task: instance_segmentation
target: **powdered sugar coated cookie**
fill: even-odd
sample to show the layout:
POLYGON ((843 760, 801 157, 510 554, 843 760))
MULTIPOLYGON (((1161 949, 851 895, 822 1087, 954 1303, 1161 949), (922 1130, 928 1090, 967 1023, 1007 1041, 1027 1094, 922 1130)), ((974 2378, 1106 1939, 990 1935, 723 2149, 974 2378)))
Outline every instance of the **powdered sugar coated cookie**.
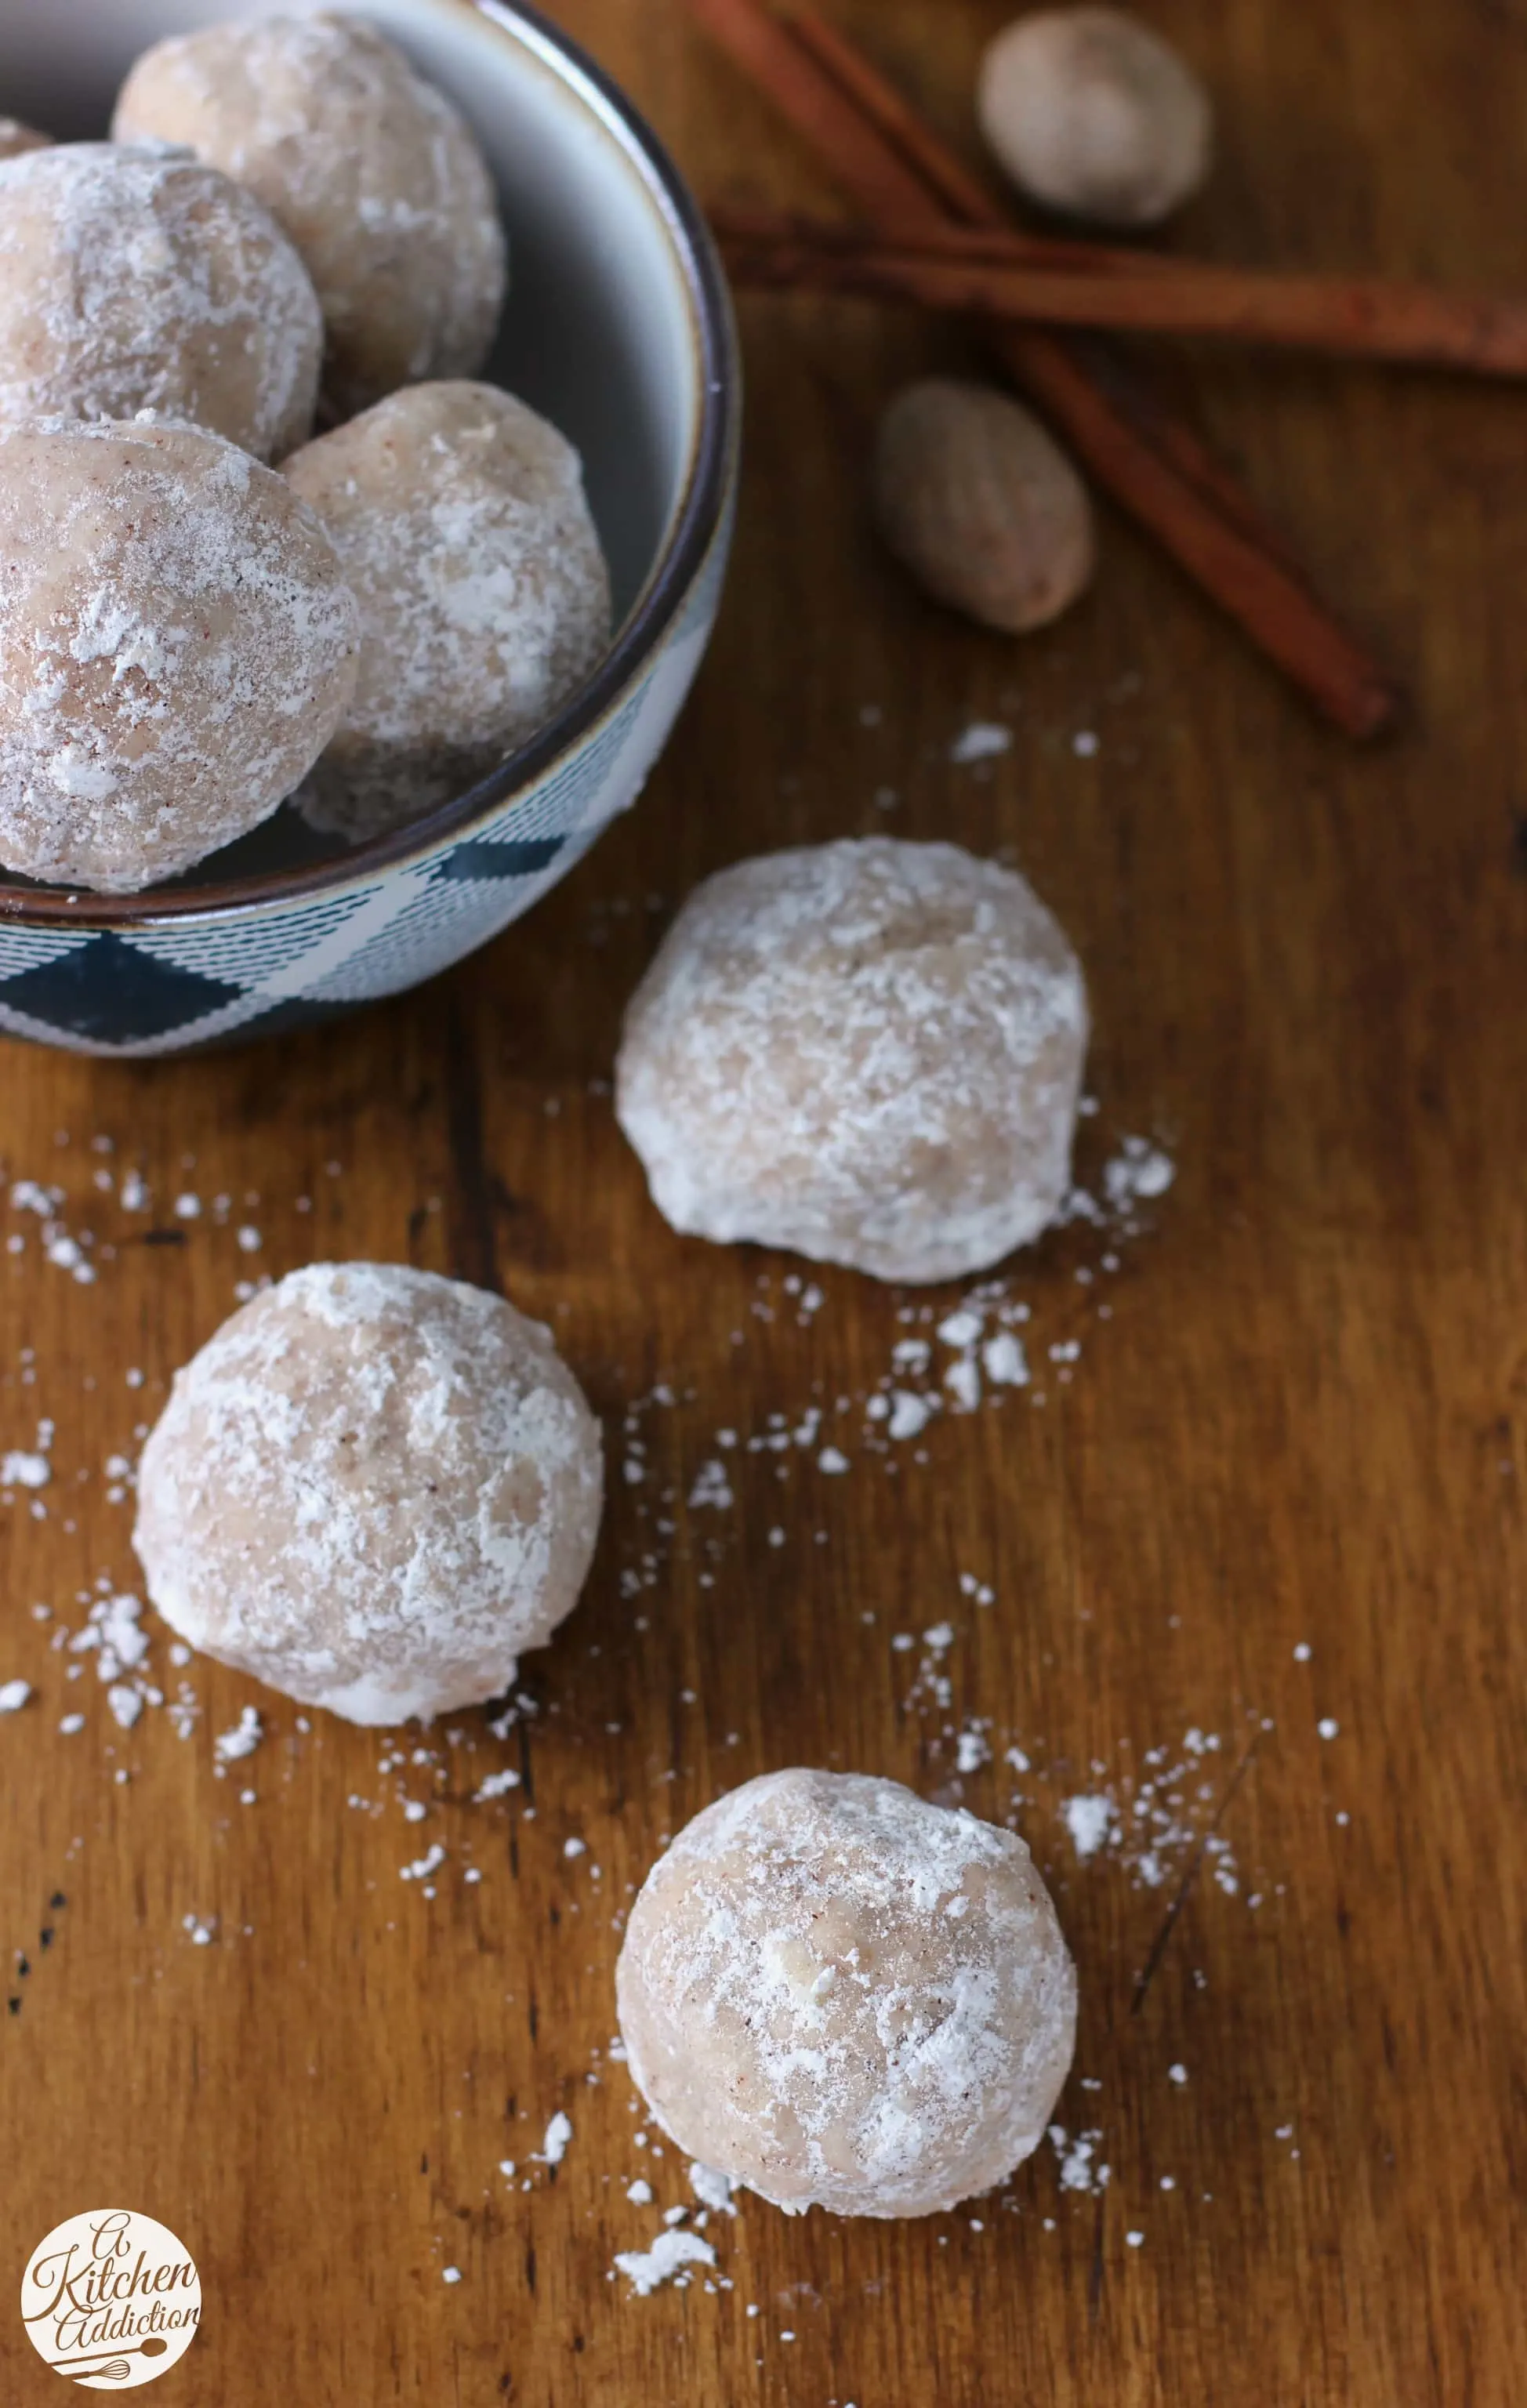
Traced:
POLYGON ((602 1482, 599 1429, 547 1331, 494 1295, 411 1268, 359 1263, 308 1266, 259 1295, 234 1315, 176 1378, 170 1400, 143 1449, 136 1540, 154 1606, 191 1644, 299 1698, 365 1725, 427 1717, 491 1697, 512 1682, 521 1651, 543 1644, 577 1601, 598 1536, 602 1482))
POLYGON ((653 1869, 632 1908, 617 1971, 619 2019, 633 2077, 661 2124, 684 2151, 784 2208, 895 2217, 932 2213, 997 2184, 1037 2147, 1071 2062, 1075 2027, 1075 1974, 1045 1888, 1016 1835, 927 1803, 894 1781, 796 1769, 758 1778, 697 1815, 653 1869))
POLYGON ((301 252, 320 297, 328 334, 324 390, 332 415, 344 419, 408 380, 475 374, 486 358, 503 305, 508 258, 492 180, 481 150, 460 111, 382 35, 355 18, 321 14, 218 25, 162 42, 138 59, 120 95, 112 130, 120 142, 153 137, 185 145, 260 196, 301 252))
POLYGON ((617 1111, 661 1210, 676 1228, 724 1242, 752 1239, 900 1281, 930 1282, 979 1271, 1041 1233, 1065 1196, 1088 1024, 1083 972, 1059 925, 1019 875, 952 846, 869 838, 768 854, 717 873, 688 899, 628 1008, 617 1069, 617 1111))
POLYGON ((294 455, 282 471, 327 527, 359 603, 362 635, 358 686, 347 719, 307 781, 298 805, 314 825, 358 839, 394 828, 466 791, 536 731, 596 664, 610 639, 610 578, 585 496, 579 453, 550 423, 511 394, 483 383, 451 380, 411 386, 294 455))
POLYGON ((297 783, 343 715, 354 680, 356 609, 323 527, 281 478, 215 434, 185 425, 47 421, 0 433, 0 862, 39 880, 127 893, 172 876, 263 821, 297 783))
POLYGON ((0 165, 0 424, 55 415, 125 420, 145 408, 209 427, 265 461, 304 440, 312 424, 323 349, 323 320, 311 281, 295 250, 262 203, 225 177, 184 154, 100 143, 37 149, 0 165))

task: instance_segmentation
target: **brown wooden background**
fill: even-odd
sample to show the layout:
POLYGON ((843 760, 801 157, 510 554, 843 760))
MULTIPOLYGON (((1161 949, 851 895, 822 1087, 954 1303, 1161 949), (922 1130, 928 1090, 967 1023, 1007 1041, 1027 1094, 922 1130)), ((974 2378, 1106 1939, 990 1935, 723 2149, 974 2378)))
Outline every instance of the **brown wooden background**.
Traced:
MULTIPOLYGON (((39 1694, 0 1727, 0 2365, 7 2400, 51 2399, 14 2315, 30 2248, 59 2217, 108 2200, 169 2223, 198 2259, 205 2321, 162 2396, 244 2408, 308 2401, 1181 2408, 1182 2403, 1500 2404, 1524 2398, 1523 1476, 1527 1469, 1527 419, 1520 394, 1204 355, 1194 371, 1206 419, 1413 684, 1413 718, 1387 748, 1358 755, 1320 732, 1116 520, 1094 596, 1020 649, 930 613, 876 555, 857 467, 881 398, 909 371, 964 359, 958 336, 857 306, 750 302, 750 437, 737 565, 713 654, 690 712, 635 817, 525 925, 417 996, 309 1037, 149 1069, 5 1048, 0 1107, 7 1179, 54 1181, 69 1228, 94 1233, 93 1285, 43 1259, 24 1211, 5 1214, 0 1452, 57 1421, 46 1520, 1 1507, 1 1676, 39 1694), (1060 913, 1088 964, 1099 1106, 1082 1168, 1128 1129, 1165 1136, 1180 1166, 1149 1230, 1122 1248, 1110 1320, 1073 1276, 1102 1246, 1073 1229, 1021 1262, 1012 1291, 1085 1351, 1042 1412, 1019 1398, 820 1476, 805 1450, 730 1456, 730 1510, 686 1508, 720 1426, 797 1420, 818 1384, 829 1404, 882 1377, 902 1334, 892 1295, 842 1273, 806 1328, 783 1290, 785 1262, 674 1238, 612 1125, 606 1082, 624 1001, 676 898, 705 870, 778 842, 889 826, 1007 847, 1060 913), (494 1281, 555 1317, 606 1421, 613 1475, 607 1535, 576 1622, 526 1670, 540 1713, 501 1742, 477 1715, 430 1762, 380 1772, 377 1740, 153 1647, 170 1694, 185 1679, 203 1709, 182 1742, 166 1710, 121 1734, 32 1602, 130 1585, 129 1511, 102 1469, 253 1270, 379 1254, 494 1281), (975 1811, 1022 1822, 1055 1885, 1082 1975, 1081 2048, 1062 2113, 1113 2168, 1102 2197, 1063 2192, 1048 2148, 999 2205, 914 2225, 787 2222, 757 2202, 712 2238, 730 2287, 633 2297, 607 2278, 686 2193, 682 2168, 635 2148, 612 2034, 612 1914, 679 1820, 738 1779, 793 1759, 878 1768, 950 1796, 949 1726, 990 1716, 1000 1756, 964 1782, 975 1811), (1204 1860, 1136 2012, 1137 1983, 1191 1854, 1143 1886, 1118 1851, 1078 1864, 1058 1808, 1196 1727, 1221 1739, 1192 1813, 1224 1817, 1234 1895, 1204 1860), (947 1617, 948 1713, 889 1643, 947 1617), (252 1699, 268 1735, 224 1780, 210 1743, 252 1699), (972 718, 1016 730, 988 775, 949 765, 972 718), (93 1174, 136 1166, 155 1197, 129 1214, 93 1174), (528 2161, 554 2110, 575 2137, 555 2175, 528 2161), (640 1412, 647 1477, 628 1484, 622 1416, 640 1412), (432 1900, 398 1867, 447 1847, 432 1900), (471 1802, 485 1773, 524 1770, 509 1799, 471 1802), (967 1570, 996 1587, 987 1610, 960 1595, 967 1570)), ((1515 0, 1157 0, 1149 11, 1208 70, 1221 105, 1222 158, 1182 233, 1224 256, 1511 284, 1522 272, 1527 8, 1515 0)), ((703 191, 816 196, 798 150, 692 36, 674 0, 566 0, 565 17, 648 107, 703 191)), ((837 0, 845 21, 964 140, 973 60, 1002 0, 837 0)))

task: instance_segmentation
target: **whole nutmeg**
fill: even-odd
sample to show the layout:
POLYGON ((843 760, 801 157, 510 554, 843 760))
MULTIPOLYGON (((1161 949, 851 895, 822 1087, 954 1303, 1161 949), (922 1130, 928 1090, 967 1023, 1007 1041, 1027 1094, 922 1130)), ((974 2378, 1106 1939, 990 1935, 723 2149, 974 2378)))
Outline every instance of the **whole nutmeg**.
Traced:
POLYGON ((1040 423, 1023 407, 995 390, 966 382, 933 379, 908 387, 890 403, 881 423, 872 469, 876 518, 887 546, 933 597, 990 626, 1016 634, 1051 622, 1085 591, 1091 578, 1095 554, 1092 513, 1087 492, 1073 466, 1040 423))
POLYGON ((35 150, 53 147, 51 137, 36 131, 15 119, 0 116, 0 162, 35 150))
POLYGON ((1125 228, 1155 224, 1198 190, 1209 168, 1213 133, 1212 104, 1197 77, 1161 37, 1129 15, 1107 7, 1085 6, 1040 12, 1011 24, 987 49, 979 73, 978 108, 983 132, 997 160, 1026 194, 1045 206, 1099 223, 1125 228))

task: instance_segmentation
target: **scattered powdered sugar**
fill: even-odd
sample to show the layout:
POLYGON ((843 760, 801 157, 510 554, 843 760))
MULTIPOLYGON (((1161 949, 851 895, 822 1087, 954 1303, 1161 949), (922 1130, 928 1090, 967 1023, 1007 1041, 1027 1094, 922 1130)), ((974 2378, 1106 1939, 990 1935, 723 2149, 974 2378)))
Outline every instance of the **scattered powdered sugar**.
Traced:
POLYGON ((691 2163, 688 2175, 692 2190, 704 2208, 736 2217, 738 2212, 733 2198, 733 2186, 729 2178, 722 2172, 696 2161, 691 2163))
MULTIPOLYGON (((36 1215, 40 1222, 39 1242, 45 1258, 56 1268, 66 1270, 80 1285, 93 1283, 98 1275, 86 1252, 93 1241, 87 1232, 78 1236, 68 1230, 60 1214, 65 1199, 64 1190, 23 1180, 11 1184, 8 1200, 13 1211, 36 1215)), ((26 1239, 21 1232, 12 1232, 7 1240, 7 1251, 15 1255, 26 1252, 26 1239)))
POLYGON ((1059 2180, 1061 2190, 1096 2196, 1108 2186, 1112 2168, 1098 2157, 1102 2139, 1101 2128, 1071 2135, 1059 2124, 1051 2124, 1047 2134, 1059 2159, 1059 2180))
POLYGON ((51 1444, 53 1431, 51 1423, 44 1423, 38 1429, 36 1449, 32 1451, 10 1451, 0 1456, 0 1489, 22 1488, 34 1491, 46 1487, 51 1479, 51 1467, 48 1451, 51 1444))
POLYGON ((119 1681, 108 1688, 108 1707, 118 1726, 125 1730, 134 1727, 141 1715, 145 1700, 142 1688, 119 1681))
MULTIPOLYGON (((985 1715, 955 1713, 956 1681, 949 1661, 959 1636, 948 1623, 927 1629, 912 1681, 899 1703, 932 1725, 923 1745, 934 1762, 948 1750, 954 1777, 938 1791, 941 1803, 963 1802, 969 1781, 982 1782, 998 1760, 1025 1784, 1008 1800, 1007 1827, 1033 1830, 1037 1817, 1051 1818, 1063 1833, 1075 1865, 1114 1864, 1142 1892, 1160 1889, 1197 1866, 1224 1896, 1241 1898, 1250 1912, 1262 1905, 1262 1892, 1246 1882, 1220 1817, 1262 1734, 1275 1727, 1269 1716, 1248 1713, 1249 1740, 1236 1752, 1221 1733, 1190 1726, 1176 1745, 1154 1744, 1136 1756, 1125 1742, 1119 1770, 1094 1759, 1088 1788, 1075 1790, 1070 1749, 1062 1743, 1050 1750, 1031 1732, 1012 1736, 985 1715)), ((989 1586, 965 1574, 958 1584, 973 1604, 993 1599, 989 1586)), ((893 1657, 913 1655, 917 1643, 911 1633, 894 1633, 889 1642, 893 1657)))
POLYGON ((921 1434, 938 1408, 934 1399, 917 1396, 898 1388, 891 1393, 889 1412, 886 1424, 886 1435, 894 1443, 900 1442, 921 1434))
POLYGON ((148 1673, 149 1640, 140 1624, 141 1603, 132 1593, 113 1591, 108 1582, 90 1605, 85 1625, 72 1634, 61 1624, 55 1629, 53 1645, 65 1646, 71 1655, 94 1653, 99 1678, 106 1686, 108 1708, 119 1728, 134 1728, 146 1704, 162 1705, 164 1697, 148 1673))
POLYGON ((692 1510, 709 1507, 723 1511, 731 1507, 735 1500, 723 1463, 717 1458, 702 1464, 689 1494, 689 1504, 692 1510))
POLYGON ((1024 1348, 1020 1340, 1010 1331, 1002 1330, 984 1343, 981 1354, 982 1368, 987 1380, 995 1385, 1019 1386, 1029 1384, 1030 1375, 1024 1348))
POLYGON ((1103 1174, 1104 1190, 1109 1207, 1116 1217, 1127 1218, 1137 1201, 1155 1199, 1167 1192, 1174 1179, 1174 1165, 1165 1152, 1141 1136, 1124 1136, 1118 1154, 1106 1164, 1103 1174))
MULTIPOLYGON (((887 1364, 872 1387, 836 1392, 818 1380, 809 1402, 792 1412, 771 1411, 755 1428, 705 1424, 699 1469, 683 1471, 683 1451, 701 1399, 697 1388, 669 1378, 629 1401, 624 1418, 626 1514, 635 1538, 619 1575, 622 1595, 633 1600, 655 1589, 674 1553, 700 1557, 699 1586, 709 1591, 722 1576, 719 1567, 761 1502, 743 1458, 757 1458, 774 1484, 785 1484, 806 1461, 833 1480, 860 1468, 896 1476, 905 1466, 933 1461, 966 1418, 981 1410, 1044 1409, 1077 1377, 1092 1332, 1111 1320, 1108 1285, 1125 1266, 1124 1247, 1145 1226, 1135 1211, 1123 1221, 1088 1194, 1085 1211, 1068 1211, 1069 1230, 1055 1241, 1069 1259, 1042 1270, 1029 1297, 1017 1292, 1021 1274, 978 1282, 957 1305, 908 1302, 894 1307, 887 1364), (706 1529, 685 1528, 682 1507, 705 1510, 706 1529), (681 1458, 673 1478, 658 1482, 655 1459, 681 1458)), ((776 1322, 814 1326, 831 1297, 822 1284, 791 1270, 759 1272, 745 1324, 731 1335, 740 1349, 756 1326, 763 1340, 776 1322)), ((996 1600, 991 1583, 964 1572, 960 1592, 984 1608, 996 1600)), ((770 1529, 771 1545, 788 1544, 791 1527, 783 1520, 770 1529)), ((754 1389, 768 1372, 746 1366, 754 1389)))
POLYGON ((956 1769, 960 1775, 970 1775, 979 1770, 991 1760, 992 1751, 984 1728, 972 1727, 960 1731, 957 1742, 956 1769))
POLYGON ((424 1856, 400 1869, 400 1877, 406 1881, 427 1881, 446 1860, 447 1852, 442 1843, 435 1842, 428 1848, 424 1856))
POLYGON ((1077 1856, 1084 1859, 1093 1855, 1106 1842, 1114 1823, 1114 1807, 1105 1796, 1079 1795, 1067 1799, 1062 1808, 1062 1815, 1077 1856))
POLYGON ((538 2161, 552 2167, 559 2166, 573 2137, 573 2128, 570 2119, 564 2111, 557 2111, 552 2117, 547 2126, 538 2161))
POLYGON ((495 1773, 486 1776, 474 1793, 475 1802, 488 1802, 522 1786, 522 1774, 512 1768, 505 1768, 495 1773))
POLYGON ((238 1725, 213 1738, 213 1750, 216 1765, 221 1770, 235 1761, 247 1757, 258 1748, 264 1736, 264 1727, 260 1713, 254 1706, 247 1705, 242 1709, 238 1725))
POLYGON ((1005 724, 990 722, 973 722, 968 725, 950 747, 949 759, 956 766, 969 766, 1005 754, 1013 748, 1014 731, 1005 724))
POLYGON ((0 1713, 9 1713, 22 1711, 34 1694, 31 1684, 23 1679, 14 1678, 0 1684, 0 1713))
POLYGON ((715 2266, 715 2251, 699 2234, 681 2228, 666 2229, 655 2237, 650 2250, 616 2253, 614 2267, 631 2282, 634 2296, 647 2296, 676 2275, 682 2276, 681 2270, 691 2265, 715 2266))

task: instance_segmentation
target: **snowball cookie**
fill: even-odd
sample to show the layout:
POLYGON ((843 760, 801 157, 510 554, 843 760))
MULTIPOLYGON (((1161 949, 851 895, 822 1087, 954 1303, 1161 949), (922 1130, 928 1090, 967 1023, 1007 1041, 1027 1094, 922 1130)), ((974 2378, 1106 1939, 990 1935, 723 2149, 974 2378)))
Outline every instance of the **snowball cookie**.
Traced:
POLYGON ((628 1007, 617 1066, 616 1114, 644 1165, 655 1199, 674 1228, 724 1242, 750 1239, 902 1282, 931 1283, 984 1269, 1043 1230, 1064 1197, 1089 1022, 1082 970, 1060 927, 1019 875, 950 845, 874 838, 785 852, 743 862, 709 879, 685 904, 628 1007))
POLYGON ((128 893, 174 875, 263 821, 295 785, 342 717, 353 683, 357 613, 333 550, 317 520, 278 475, 211 432, 177 424, 46 422, 0 433, 0 862, 41 881, 128 893))
POLYGON ((579 453, 552 425, 515 397, 486 384, 457 381, 411 386, 294 455, 282 472, 326 525, 361 609, 362 647, 358 682, 349 716, 297 798, 310 824, 357 840, 395 828, 465 792, 535 732, 594 667, 611 638, 610 578, 583 491, 579 453))
POLYGON ((222 174, 189 157, 101 143, 49 147, 0 165, 0 424, 52 414, 124 420, 144 408, 209 426, 264 460, 286 452, 311 432, 323 348, 323 316, 302 260, 261 203, 222 174))
POLYGON ((514 1680, 520 1651, 543 1644, 575 1604, 594 1551, 603 1480, 599 1428, 547 1331, 490 1293, 400 1266, 318 1264, 295 1272, 237 1312, 181 1372, 141 1455, 135 1541, 154 1606, 191 1644, 308 1703, 368 1726, 428 1717, 492 1697, 514 1680))
POLYGON ((678 2147, 791 2213, 817 2204, 838 2214, 893 2217, 935 2213, 1000 2182, 1038 2146, 1073 2058, 1076 1976, 1050 1899, 1022 1841, 1010 1832, 928 1803, 891 1780, 794 1769, 756 1779, 697 1815, 651 1870, 631 1910, 616 1973, 620 2027, 634 2081, 678 2147))
POLYGON ((1085 6, 1043 11, 1013 24, 987 48, 979 76, 978 107, 983 131, 997 160, 1025 192, 1043 204, 1083 219, 1126 229, 1151 224, 1166 217, 1200 187, 1209 168, 1213 129, 1210 100, 1196 76, 1160 36, 1134 18, 1108 7, 1085 6))
POLYGON ((120 141, 151 136, 183 144, 250 188, 276 216, 303 255, 322 302, 329 340, 324 389, 333 417, 345 418, 409 380, 475 374, 488 356, 508 284, 506 247, 491 176, 474 136, 454 106, 375 30, 349 16, 320 15, 215 26, 159 44, 138 60, 120 95, 112 131, 120 141))
POLYGON ((0 116, 0 162, 37 150, 50 147, 52 138, 11 118, 0 116))
POLYGON ((1005 633, 1026 633, 1050 623, 1080 596, 1091 580, 1095 555, 1092 510, 1083 481, 1043 425, 1025 407, 992 387, 932 378, 905 388, 889 405, 881 421, 874 456, 872 487, 877 521, 887 546, 934 598, 1005 633))

